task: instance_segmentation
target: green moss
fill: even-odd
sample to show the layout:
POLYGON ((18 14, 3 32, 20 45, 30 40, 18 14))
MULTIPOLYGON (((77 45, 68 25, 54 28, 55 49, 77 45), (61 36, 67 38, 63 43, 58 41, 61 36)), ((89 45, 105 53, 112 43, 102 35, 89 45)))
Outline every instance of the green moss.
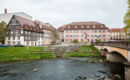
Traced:
POLYGON ((77 50, 79 51, 75 52, 66 53, 65 57, 95 57, 100 56, 99 51, 100 50, 96 49, 93 45, 82 45, 84 46, 80 46, 77 50))
POLYGON ((100 54, 96 54, 84 53, 68 53, 64 56, 67 57, 96 57, 100 56, 100 54))
POLYGON ((10 47, 4 48, 6 47, 0 47, 0 61, 14 61, 25 60, 40 59, 46 59, 55 58, 55 56, 49 52, 47 53, 42 52, 43 50, 44 52, 44 47, 30 47, 29 46, 28 51, 26 47, 10 47), (37 52, 40 51, 41 51, 41 52, 37 52))

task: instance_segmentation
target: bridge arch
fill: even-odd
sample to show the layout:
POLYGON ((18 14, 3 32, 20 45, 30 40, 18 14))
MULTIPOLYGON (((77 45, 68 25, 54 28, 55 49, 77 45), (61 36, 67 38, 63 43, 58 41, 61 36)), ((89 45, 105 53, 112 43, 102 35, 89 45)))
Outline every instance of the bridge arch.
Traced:
POLYGON ((113 52, 109 52, 106 57, 107 57, 107 60, 111 62, 124 62, 128 61, 127 58, 123 57, 125 56, 120 53, 121 52, 115 51, 111 51, 113 52))
POLYGON ((106 57, 107 53, 109 53, 108 49, 106 48, 102 49, 101 50, 101 55, 106 57))
POLYGON ((109 52, 107 48, 102 49, 107 52, 109 52))

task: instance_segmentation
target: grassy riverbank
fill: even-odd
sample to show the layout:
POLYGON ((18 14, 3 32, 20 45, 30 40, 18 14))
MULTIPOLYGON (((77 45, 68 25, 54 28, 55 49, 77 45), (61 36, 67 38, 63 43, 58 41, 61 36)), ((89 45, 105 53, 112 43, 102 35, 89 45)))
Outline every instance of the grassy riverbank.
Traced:
POLYGON ((0 47, 0 59, 1 63, 3 61, 18 61, 31 60, 46 59, 55 58, 55 55, 54 55, 49 52, 44 52, 44 48, 46 47, 29 47, 27 51, 27 47, 6 47, 8 48, 4 47, 0 47))
POLYGON ((68 52, 65 56, 66 57, 96 57, 100 56, 99 50, 94 47, 95 46, 89 45, 90 46, 85 45, 78 48, 78 49, 73 52, 72 50, 72 52, 68 52))

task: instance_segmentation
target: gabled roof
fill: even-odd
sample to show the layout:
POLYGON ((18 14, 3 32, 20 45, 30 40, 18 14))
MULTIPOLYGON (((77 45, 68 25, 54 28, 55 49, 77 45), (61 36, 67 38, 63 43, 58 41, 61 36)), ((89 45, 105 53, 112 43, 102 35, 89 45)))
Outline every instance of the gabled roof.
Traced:
POLYGON ((66 27, 67 24, 65 24, 61 26, 58 28, 58 31, 63 32, 65 27, 66 27))
POLYGON ((28 19, 18 16, 14 15, 17 20, 19 21, 22 26, 25 25, 27 25, 35 27, 36 25, 34 22, 28 19))
POLYGON ((44 30, 54 31, 57 30, 48 23, 44 23, 40 21, 36 20, 34 21, 40 26, 42 26, 40 27, 44 30))
POLYGON ((38 24, 33 21, 19 16, 13 15, 12 19, 14 16, 16 19, 20 24, 23 28, 25 30, 37 32, 43 33, 42 28, 39 27, 38 24))

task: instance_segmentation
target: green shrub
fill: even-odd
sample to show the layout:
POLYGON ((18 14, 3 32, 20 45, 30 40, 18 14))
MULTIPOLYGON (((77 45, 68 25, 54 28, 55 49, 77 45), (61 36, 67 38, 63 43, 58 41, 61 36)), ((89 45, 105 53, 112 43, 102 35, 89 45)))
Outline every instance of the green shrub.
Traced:
POLYGON ((76 39, 71 42, 73 43, 78 43, 78 40, 76 39))
POLYGON ((98 43, 102 41, 100 39, 96 39, 96 43, 98 43))
POLYGON ((100 54, 99 50, 92 45, 84 45, 80 46, 77 50, 79 51, 77 52, 71 52, 66 54, 66 57, 87 57, 96 56, 100 56, 100 54))

